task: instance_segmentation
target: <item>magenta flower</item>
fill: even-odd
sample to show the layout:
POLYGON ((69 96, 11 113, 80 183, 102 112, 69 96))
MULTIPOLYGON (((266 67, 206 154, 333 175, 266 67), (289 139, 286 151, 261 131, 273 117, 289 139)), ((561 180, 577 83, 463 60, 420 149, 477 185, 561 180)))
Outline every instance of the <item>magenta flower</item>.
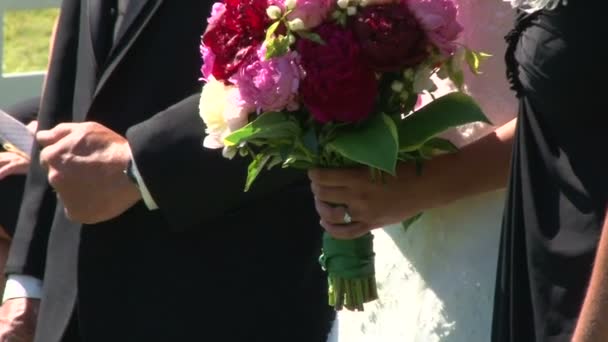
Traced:
POLYGON ((394 3, 396 4, 368 6, 361 9, 353 21, 353 31, 369 64, 377 71, 397 71, 407 67, 416 66, 428 57, 428 49, 429 41, 425 31, 412 11, 402 3, 394 3))
POLYGON ((255 55, 257 46, 265 39, 265 32, 270 23, 266 10, 268 4, 266 0, 226 0, 221 4, 214 5, 212 16, 208 19, 209 24, 202 38, 203 45, 210 50, 207 62, 212 65, 205 68, 206 73, 211 68, 213 76, 218 80, 226 81, 255 55))
POLYGON ((209 18, 207 20, 209 26, 212 26, 216 24, 221 16, 223 15, 226 10, 226 5, 222 2, 217 2, 213 4, 211 14, 209 18))
POLYGON ((301 79, 305 76, 299 62, 299 55, 295 52, 290 52, 282 56, 276 57, 267 60, 265 59, 266 49, 262 45, 258 50, 256 59, 245 65, 229 79, 239 90, 242 100, 249 106, 255 107, 258 112, 289 110, 294 110, 298 109, 297 95, 301 79))
POLYGON ((207 81, 212 74, 215 59, 215 55, 208 47, 201 43, 200 51, 203 61, 202 67, 201 68, 202 80, 207 81))
POLYGON ((302 63, 306 76, 302 82, 301 91, 302 100, 311 114, 320 123, 335 122, 356 122, 366 119, 373 111, 377 93, 377 82, 374 71, 364 58, 360 47, 352 31, 338 25, 325 23, 314 31, 327 43, 323 45, 304 39, 298 41, 297 50, 301 55, 302 63))
POLYGON ((457 20, 457 7, 453 0, 404 0, 419 20, 424 28, 431 42, 444 54, 450 54, 454 52, 456 47, 455 41, 456 41, 463 28, 457 20))
MULTIPOLYGON (((200 51, 203 60, 203 64, 201 68, 202 80, 207 81, 211 75, 214 67, 215 55, 210 48, 201 42, 200 51)), ((215 2, 212 7, 212 11, 210 16, 207 20, 208 26, 212 26, 216 25, 219 20, 226 10, 225 4, 220 2, 215 2)))

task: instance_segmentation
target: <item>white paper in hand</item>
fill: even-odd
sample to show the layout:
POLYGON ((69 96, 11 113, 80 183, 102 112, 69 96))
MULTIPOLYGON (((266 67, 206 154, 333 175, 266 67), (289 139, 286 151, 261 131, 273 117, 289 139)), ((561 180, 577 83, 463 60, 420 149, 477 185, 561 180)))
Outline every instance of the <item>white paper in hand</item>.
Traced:
POLYGON ((21 151, 28 155, 30 154, 32 147, 34 136, 27 128, 26 126, 0 109, 0 143, 5 144, 7 143, 12 145, 21 151))

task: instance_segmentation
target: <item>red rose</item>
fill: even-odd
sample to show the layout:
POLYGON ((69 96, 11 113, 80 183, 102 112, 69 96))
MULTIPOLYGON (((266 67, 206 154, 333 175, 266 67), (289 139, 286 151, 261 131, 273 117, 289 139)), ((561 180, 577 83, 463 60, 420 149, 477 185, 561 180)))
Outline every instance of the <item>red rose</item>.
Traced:
POLYGON ((362 58, 360 47, 352 32, 334 24, 323 24, 315 31, 326 43, 322 45, 305 39, 298 40, 297 49, 301 56, 301 62, 306 74, 299 91, 303 102, 315 119, 323 123, 332 121, 343 122, 355 122, 367 118, 373 109, 377 93, 377 83, 374 72, 362 58))
POLYGON ((204 45, 216 56, 213 64, 212 75, 219 80, 226 80, 239 69, 243 62, 250 56, 256 53, 256 48, 265 38, 265 30, 271 22, 266 13, 267 0, 225 0, 225 10, 220 17, 213 21, 208 27, 202 38, 204 45))
POLYGON ((380 71, 397 71, 407 67, 415 66, 427 58, 429 54, 428 49, 429 43, 425 31, 415 16, 404 3, 399 3, 365 7, 360 10, 353 24, 353 29, 367 59, 374 69, 380 71))

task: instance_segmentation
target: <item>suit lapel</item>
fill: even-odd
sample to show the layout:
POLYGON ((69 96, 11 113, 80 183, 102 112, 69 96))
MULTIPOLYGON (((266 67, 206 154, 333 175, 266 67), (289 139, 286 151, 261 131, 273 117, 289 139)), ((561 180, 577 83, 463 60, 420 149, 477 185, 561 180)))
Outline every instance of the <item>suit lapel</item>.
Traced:
MULTIPOLYGON (((95 96, 102 89, 111 74, 120 63, 131 46, 157 11, 164 0, 131 0, 129 4, 122 23, 117 33, 114 46, 110 52, 106 63, 97 85, 95 96)), ((91 1, 107 1, 105 0, 88 0, 91 1)))

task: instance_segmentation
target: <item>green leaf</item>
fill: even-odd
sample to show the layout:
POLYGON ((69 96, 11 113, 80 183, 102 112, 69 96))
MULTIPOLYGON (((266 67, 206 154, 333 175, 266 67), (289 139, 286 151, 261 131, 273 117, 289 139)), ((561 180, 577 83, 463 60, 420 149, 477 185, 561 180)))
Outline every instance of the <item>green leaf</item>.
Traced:
POLYGON ((481 63, 486 59, 490 57, 491 57, 491 55, 483 53, 479 53, 474 51, 467 48, 466 50, 465 48, 465 59, 472 73, 477 75, 481 74, 480 67, 481 69, 481 63))
POLYGON ((266 41, 266 51, 265 58, 270 59, 276 57, 282 56, 289 52, 290 42, 289 36, 280 35, 277 37, 272 37, 266 41))
POLYGON ((423 213, 419 213, 409 218, 402 222, 403 229, 407 231, 408 229, 422 217, 423 213))
POLYGON ((462 70, 458 69, 450 73, 450 78, 451 80, 456 86, 459 90, 463 90, 464 84, 464 74, 462 70))
POLYGON ((282 21, 276 21, 267 29, 265 41, 266 40, 267 42, 270 41, 272 37, 273 39, 274 34, 281 22, 282 21))
POLYGON ((435 137, 427 141, 423 146, 424 147, 429 149, 429 150, 434 152, 453 153, 458 151, 458 148, 450 141, 446 139, 435 137))
POLYGON ((464 74, 462 70, 462 65, 465 60, 466 51, 463 49, 458 49, 452 57, 448 59, 447 63, 445 63, 445 69, 449 78, 460 91, 462 91, 464 86, 464 74))
POLYGON ((276 166, 281 164, 283 162, 282 158, 278 155, 273 155, 269 161, 266 166, 267 170, 269 170, 276 166))
POLYGON ((325 45, 326 44, 324 40, 321 38, 319 34, 311 32, 301 31, 297 31, 299 32, 296 32, 301 38, 306 39, 312 41, 321 45, 325 45))
POLYGON ((310 151, 313 155, 318 155, 319 145, 315 130, 311 128, 306 131, 302 137, 302 143, 304 147, 310 151))
POLYGON ((476 102, 469 96, 460 92, 455 92, 443 96, 432 102, 408 116, 396 122, 399 134, 399 150, 407 152, 417 150, 432 138, 448 129, 470 123, 477 122, 491 123, 476 102))
POLYGON ((295 121, 291 120, 284 114, 280 112, 269 112, 261 115, 252 122, 240 129, 233 132, 223 140, 226 146, 236 146, 254 139, 271 139, 275 141, 281 139, 287 139, 291 140, 295 137, 299 135, 300 129, 298 125, 295 121))
POLYGON ((250 164, 248 168, 248 172, 244 191, 247 192, 250 188, 253 183, 263 169, 266 164, 271 158, 273 156, 262 153, 258 153, 255 157, 250 164))
POLYGON ((398 150, 398 139, 397 130, 394 121, 388 116, 383 114, 373 116, 373 117, 360 125, 353 125, 342 128, 336 131, 335 139, 328 143, 327 148, 332 149, 345 158, 349 160, 381 170, 394 175, 396 166, 398 150))

